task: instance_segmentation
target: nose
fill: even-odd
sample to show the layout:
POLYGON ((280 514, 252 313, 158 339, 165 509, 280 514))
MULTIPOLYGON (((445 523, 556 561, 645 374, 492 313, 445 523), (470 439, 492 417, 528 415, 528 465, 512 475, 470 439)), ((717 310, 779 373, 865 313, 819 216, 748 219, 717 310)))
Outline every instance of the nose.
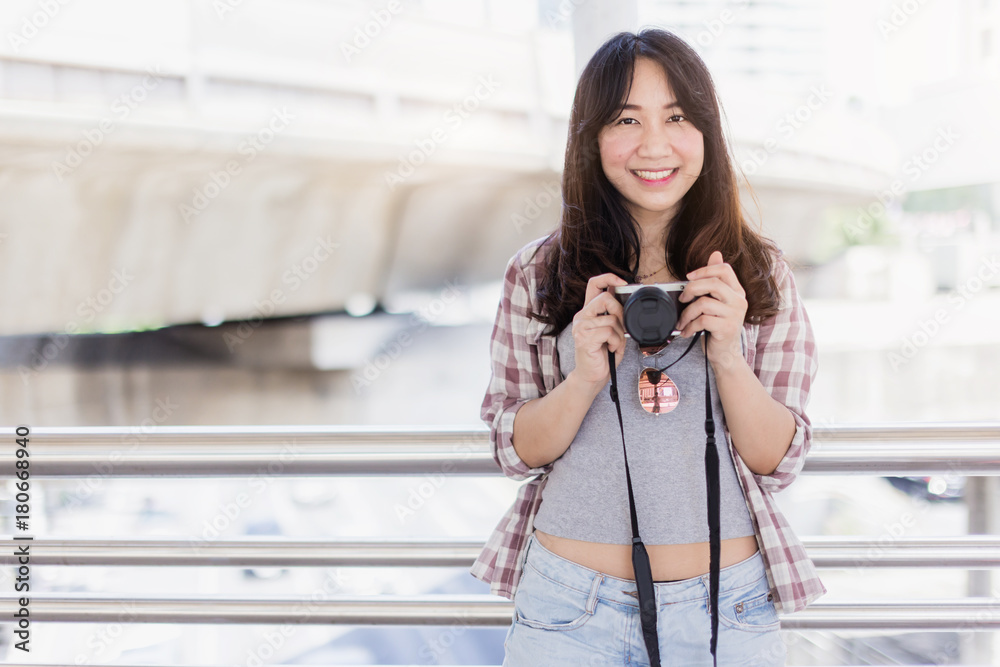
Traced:
POLYGON ((671 156, 673 153, 670 128, 664 123, 660 124, 655 123, 644 126, 637 153, 639 157, 653 159, 663 156, 671 156))

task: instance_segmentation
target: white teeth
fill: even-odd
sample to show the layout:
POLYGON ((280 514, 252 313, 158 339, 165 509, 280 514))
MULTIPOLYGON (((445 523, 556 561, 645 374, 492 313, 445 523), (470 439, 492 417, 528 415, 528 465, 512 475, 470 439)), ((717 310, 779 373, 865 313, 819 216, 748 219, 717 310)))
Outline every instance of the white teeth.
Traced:
POLYGON ((674 173, 678 169, 674 169, 665 171, 642 171, 636 170, 635 173, 642 178, 648 180, 660 180, 674 173))

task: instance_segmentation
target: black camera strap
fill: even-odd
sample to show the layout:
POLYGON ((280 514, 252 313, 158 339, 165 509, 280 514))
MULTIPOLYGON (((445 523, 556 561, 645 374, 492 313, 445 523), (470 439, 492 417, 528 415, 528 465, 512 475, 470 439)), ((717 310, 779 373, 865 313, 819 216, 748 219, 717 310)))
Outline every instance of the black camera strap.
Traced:
MULTIPOLYGON (((649 557, 639 535, 636 511, 625 446, 623 422, 617 387, 614 353, 608 349, 608 356, 611 380, 610 395, 616 406, 623 444, 633 537, 632 561, 639 600, 641 628, 652 667, 660 667, 659 646, 657 632, 657 607, 649 557)), ((711 635, 710 648, 713 659, 713 665, 717 665, 716 656, 718 625, 719 566, 721 549, 720 536, 720 499, 719 460, 715 440, 707 353, 706 349, 705 368, 706 383, 705 387, 706 407, 705 431, 706 435, 705 465, 706 475, 710 555, 710 586, 711 635)), ((674 363, 688 353, 698 339, 709 332, 698 331, 683 354, 674 363)))

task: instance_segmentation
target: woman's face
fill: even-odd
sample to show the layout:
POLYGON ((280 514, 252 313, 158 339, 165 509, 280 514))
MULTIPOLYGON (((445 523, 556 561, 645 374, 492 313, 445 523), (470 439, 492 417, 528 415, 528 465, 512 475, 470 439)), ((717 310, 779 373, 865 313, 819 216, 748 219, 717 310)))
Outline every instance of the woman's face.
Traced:
POLYGON ((684 114, 684 110, 678 105, 662 67, 650 58, 637 58, 634 70, 633 81, 625 109, 598 133, 598 141, 603 171, 608 179, 623 196, 632 215, 643 226, 669 223, 679 210, 681 200, 701 173, 704 156, 703 135, 684 114))

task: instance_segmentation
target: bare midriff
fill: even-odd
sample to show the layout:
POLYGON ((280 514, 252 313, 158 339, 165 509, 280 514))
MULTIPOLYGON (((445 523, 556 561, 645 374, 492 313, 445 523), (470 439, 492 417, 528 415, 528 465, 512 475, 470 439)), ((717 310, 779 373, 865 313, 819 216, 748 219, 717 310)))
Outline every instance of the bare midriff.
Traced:
MULTIPOLYGON (((621 579, 634 580, 632 561, 632 546, 584 541, 554 536, 535 529, 534 533, 539 542, 549 551, 583 566, 621 579)), ((709 542, 666 545, 644 545, 649 558, 654 582, 683 580, 709 573, 710 557, 709 542)), ((755 535, 720 540, 720 567, 726 567, 743 561, 758 551, 758 544, 755 535)))

